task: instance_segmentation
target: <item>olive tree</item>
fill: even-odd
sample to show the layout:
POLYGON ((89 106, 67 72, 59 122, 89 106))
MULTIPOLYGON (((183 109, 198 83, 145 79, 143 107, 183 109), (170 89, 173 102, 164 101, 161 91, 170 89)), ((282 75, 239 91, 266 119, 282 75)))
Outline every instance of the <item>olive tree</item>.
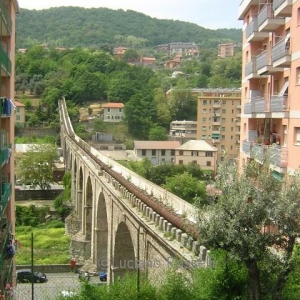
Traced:
POLYGON ((244 264, 248 272, 248 287, 249 299, 254 300, 262 299, 262 288, 266 283, 267 278, 260 276, 267 261, 271 261, 270 266, 277 272, 273 284, 269 288, 268 292, 272 299, 282 299, 283 290, 289 275, 293 269, 292 261, 293 253, 297 239, 300 235, 300 187, 298 174, 288 175, 285 181, 279 181, 272 176, 272 171, 267 161, 261 165, 254 160, 247 163, 242 170, 233 164, 221 164, 219 168, 215 187, 222 192, 213 204, 200 209, 198 213, 199 238, 201 243, 212 249, 223 249, 232 257, 244 264))

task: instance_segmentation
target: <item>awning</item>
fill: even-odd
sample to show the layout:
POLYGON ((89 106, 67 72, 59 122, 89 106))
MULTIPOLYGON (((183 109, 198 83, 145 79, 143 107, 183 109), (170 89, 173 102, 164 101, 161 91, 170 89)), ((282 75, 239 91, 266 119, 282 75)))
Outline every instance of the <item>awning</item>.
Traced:
POLYGON ((276 179, 280 181, 284 180, 283 179, 283 174, 276 171, 272 171, 272 176, 276 179))
POLYGON ((212 134, 212 138, 217 138, 217 140, 220 136, 220 134, 214 133, 212 134))

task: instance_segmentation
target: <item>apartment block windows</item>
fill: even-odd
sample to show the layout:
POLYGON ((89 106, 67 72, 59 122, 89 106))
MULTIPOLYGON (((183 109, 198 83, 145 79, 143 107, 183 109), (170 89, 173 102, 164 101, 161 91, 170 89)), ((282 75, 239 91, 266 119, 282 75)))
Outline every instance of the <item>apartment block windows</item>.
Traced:
POLYGON ((111 109, 109 108, 107 108, 107 112, 111 112, 111 109))
POLYGON ((222 118, 222 123, 226 123, 226 118, 222 118))
POLYGON ((295 140, 294 144, 298 146, 300 146, 300 127, 295 127, 295 140))
POLYGON ((179 155, 183 156, 181 155, 183 155, 183 150, 179 150, 179 155))
POLYGON ((206 131, 207 130, 206 126, 202 126, 202 131, 206 131))
POLYGON ((225 127, 222 127, 221 130, 224 131, 225 131, 225 127))
POLYGON ((165 156, 165 154, 166 150, 161 150, 161 155, 164 156, 165 156))
POLYGON ((203 100, 203 105, 207 105, 207 100, 203 100))
POLYGON ((142 151, 142 156, 146 156, 146 150, 144 148, 142 151))
POLYGON ((198 151, 192 151, 192 156, 198 156, 198 151))
POLYGON ((299 66, 296 70, 296 84, 299 85, 300 85, 300 68, 299 66))
POLYGON ((171 150, 171 156, 175 156, 175 150, 171 150))
POLYGON ((156 150, 152 150, 152 156, 156 156, 156 150))
POLYGON ((225 114, 226 113, 226 109, 222 109, 222 113, 225 114))
POLYGON ((213 152, 209 151, 206 151, 205 156, 208 157, 213 157, 213 152))
POLYGON ((207 161, 206 164, 206 166, 211 166, 211 161, 207 161))
POLYGON ((226 100, 223 100, 222 103, 222 105, 226 105, 226 100))
POLYGON ((205 140, 206 139, 206 135, 202 135, 202 140, 205 140))
POLYGON ((207 118, 205 117, 203 117, 202 120, 204 122, 206 122, 207 118))
POLYGON ((207 112, 207 109, 203 109, 202 112, 204 114, 208 113, 207 112))

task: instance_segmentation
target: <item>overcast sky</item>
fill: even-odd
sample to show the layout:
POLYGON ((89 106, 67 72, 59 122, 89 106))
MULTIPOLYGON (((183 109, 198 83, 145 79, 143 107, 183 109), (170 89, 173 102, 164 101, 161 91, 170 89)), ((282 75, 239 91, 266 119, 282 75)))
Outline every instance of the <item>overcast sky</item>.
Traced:
POLYGON ((104 7, 114 9, 132 10, 143 13, 149 16, 161 19, 171 19, 195 23, 203 27, 212 29, 225 28, 242 28, 242 21, 238 21, 237 18, 238 10, 241 0, 18 0, 20 8, 33 9, 46 9, 51 7, 68 6, 77 6, 89 8, 104 7))

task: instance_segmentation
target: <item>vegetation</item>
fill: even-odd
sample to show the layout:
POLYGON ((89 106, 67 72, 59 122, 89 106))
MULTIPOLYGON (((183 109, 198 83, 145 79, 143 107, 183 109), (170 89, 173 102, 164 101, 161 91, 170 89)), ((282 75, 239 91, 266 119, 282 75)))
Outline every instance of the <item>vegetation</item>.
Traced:
POLYGON ((292 175, 287 181, 281 182, 273 177, 267 160, 262 166, 255 161, 250 161, 245 167, 241 174, 235 165, 223 164, 219 167, 216 188, 223 192, 214 204, 202 208, 199 213, 199 232, 200 242, 210 249, 221 249, 226 251, 231 258, 242 264, 247 271, 247 275, 249 299, 253 300, 264 299, 272 299, 276 300, 283 299, 288 280, 295 269, 295 255, 299 255, 295 249, 300 233, 299 221, 300 215, 300 206, 299 199, 300 195, 299 174, 292 175))
POLYGON ((29 149, 18 161, 16 171, 17 177, 21 182, 21 184, 25 184, 30 183, 34 188, 38 186, 43 190, 48 190, 55 181, 53 174, 54 170, 54 163, 58 156, 57 147, 51 144, 31 144, 29 149))
POLYGON ((231 42, 240 43, 242 39, 242 33, 241 29, 228 29, 210 30, 188 22, 156 19, 135 11, 129 10, 125 11, 121 9, 115 10, 104 8, 94 8, 88 9, 77 7, 58 7, 41 10, 32 10, 22 9, 16 20, 16 30, 18 33, 17 48, 29 48, 33 45, 38 44, 46 44, 53 47, 82 47, 110 49, 112 44, 139 48, 173 42, 194 42, 198 44, 203 48, 211 48, 215 47, 222 42, 231 42))

